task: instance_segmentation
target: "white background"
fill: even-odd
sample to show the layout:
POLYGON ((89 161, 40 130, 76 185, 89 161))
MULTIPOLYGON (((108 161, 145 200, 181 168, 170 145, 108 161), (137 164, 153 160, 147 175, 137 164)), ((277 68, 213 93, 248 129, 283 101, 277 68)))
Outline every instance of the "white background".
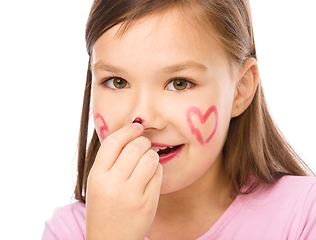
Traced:
MULTIPOLYGON (((44 227, 44 223, 52 214, 55 207, 67 204, 71 201, 75 183, 76 165, 76 149, 82 101, 88 57, 85 50, 84 34, 85 26, 92 0, 57 0, 53 1, 23 0, 10 1, 0 1, 0 64, 1 92, 0 96, 1 112, 0 136, 1 142, 1 172, 0 176, 1 192, 0 203, 2 209, 0 213, 1 226, 0 239, 40 239, 44 227)), ((315 125, 316 81, 315 73, 316 63, 315 4, 310 0, 293 1, 289 0, 252 0, 251 2, 260 71, 267 99, 273 116, 280 128, 299 153, 315 170, 316 162, 315 143, 316 129, 315 125)))

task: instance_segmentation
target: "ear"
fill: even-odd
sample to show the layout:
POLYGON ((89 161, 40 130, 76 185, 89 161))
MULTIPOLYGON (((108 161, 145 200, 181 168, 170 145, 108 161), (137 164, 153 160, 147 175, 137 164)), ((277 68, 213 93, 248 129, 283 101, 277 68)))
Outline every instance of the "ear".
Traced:
POLYGON ((254 58, 250 58, 246 60, 244 64, 240 69, 238 77, 238 81, 236 85, 236 89, 234 99, 232 111, 231 116, 232 118, 236 117, 240 115, 248 108, 252 101, 256 92, 257 87, 259 79, 259 74, 257 62, 254 58))

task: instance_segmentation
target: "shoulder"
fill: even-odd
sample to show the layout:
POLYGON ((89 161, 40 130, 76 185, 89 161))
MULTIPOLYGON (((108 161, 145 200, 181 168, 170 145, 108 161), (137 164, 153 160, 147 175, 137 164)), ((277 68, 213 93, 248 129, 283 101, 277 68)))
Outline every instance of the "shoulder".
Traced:
POLYGON ((274 184, 274 185, 271 189, 272 196, 275 196, 276 200, 284 198, 284 200, 291 202, 297 206, 306 207, 307 203, 308 204, 316 205, 316 177, 310 177, 288 176, 284 176, 274 184))
POLYGON ((275 183, 271 188, 271 192, 279 197, 292 197, 296 198, 297 197, 301 199, 305 199, 306 197, 311 196, 316 194, 316 178, 314 177, 289 176, 284 176, 275 183))
POLYGON ((294 189, 311 189, 315 186, 316 182, 316 178, 314 177, 296 176, 284 176, 276 182, 276 186, 279 187, 286 187, 294 189))
POLYGON ((257 188, 254 192, 242 198, 245 205, 243 215, 254 222, 250 224, 260 224, 262 232, 259 234, 267 234, 265 229, 270 229, 273 236, 279 236, 274 239, 281 239, 288 235, 288 239, 313 239, 312 236, 316 236, 316 178, 312 177, 284 176, 275 183, 271 185, 267 185, 263 184, 257 188))
POLYGON ((307 198, 308 196, 312 196, 316 194, 316 177, 294 176, 284 176, 272 184, 264 184, 266 183, 260 184, 250 195, 249 193, 250 198, 268 199, 270 200, 273 198, 279 199, 286 198, 289 200, 293 199, 297 199, 297 198, 302 200, 307 198), (263 198, 260 197, 263 196, 263 198))
POLYGON ((42 240, 71 239, 85 239, 85 204, 79 202, 75 202, 55 209, 52 218, 46 221, 45 227, 43 235, 42 240))
POLYGON ((253 194, 255 197, 262 196, 272 204, 278 204, 282 203, 283 207, 297 208, 301 210, 309 204, 311 205, 315 205, 316 195, 316 178, 314 177, 289 176, 284 176, 272 185, 259 187, 258 192, 253 194))
POLYGON ((300 177, 289 176, 281 178, 277 183, 275 187, 287 197, 286 201, 289 201, 288 211, 296 212, 298 221, 298 230, 297 235, 300 236, 298 239, 315 239, 316 233, 316 178, 312 177, 300 177))

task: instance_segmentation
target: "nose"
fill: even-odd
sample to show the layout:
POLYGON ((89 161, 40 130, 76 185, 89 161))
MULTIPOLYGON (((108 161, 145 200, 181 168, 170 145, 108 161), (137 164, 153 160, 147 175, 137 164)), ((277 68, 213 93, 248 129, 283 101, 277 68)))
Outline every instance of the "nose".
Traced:
POLYGON ((132 105, 128 120, 130 124, 135 121, 140 122, 143 126, 145 131, 152 129, 160 130, 165 127, 165 123, 163 113, 163 107, 161 101, 161 97, 157 94, 145 91, 141 92, 138 92, 135 96, 132 102, 132 105))

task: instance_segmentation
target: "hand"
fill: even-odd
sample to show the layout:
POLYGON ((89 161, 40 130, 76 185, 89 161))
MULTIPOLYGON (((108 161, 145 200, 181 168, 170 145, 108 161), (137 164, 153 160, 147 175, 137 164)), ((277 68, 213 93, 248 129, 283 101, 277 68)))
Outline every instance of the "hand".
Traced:
POLYGON ((100 148, 88 178, 86 202, 86 240, 92 240, 105 239, 109 240, 128 239, 143 240, 148 230, 152 223, 156 213, 160 193, 160 189, 162 178, 162 167, 159 161, 159 155, 151 149, 151 142, 146 138, 141 136, 143 129, 142 125, 135 123, 123 128, 114 133, 104 140, 100 148))

